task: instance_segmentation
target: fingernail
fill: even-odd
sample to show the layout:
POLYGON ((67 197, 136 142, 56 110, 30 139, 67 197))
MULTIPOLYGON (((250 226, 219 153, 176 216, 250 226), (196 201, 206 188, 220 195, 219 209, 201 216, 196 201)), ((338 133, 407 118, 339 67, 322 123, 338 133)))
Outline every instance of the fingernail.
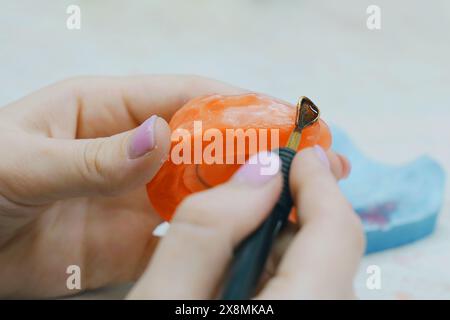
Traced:
POLYGON ((135 159, 140 157, 146 154, 151 151, 156 147, 155 128, 156 121, 158 117, 155 115, 153 115, 138 127, 132 136, 129 141, 128 148, 128 155, 129 159, 135 159))
POLYGON ((261 152, 250 157, 244 165, 240 167, 236 173, 234 174, 233 179, 235 181, 257 186, 262 185, 269 181, 274 177, 275 177, 280 170, 280 166, 281 162, 279 157, 276 153, 270 152, 261 152))
POLYGON ((319 159, 327 169, 330 169, 330 164, 327 156, 325 152, 321 146, 317 145, 315 145, 314 148, 314 150, 319 159))

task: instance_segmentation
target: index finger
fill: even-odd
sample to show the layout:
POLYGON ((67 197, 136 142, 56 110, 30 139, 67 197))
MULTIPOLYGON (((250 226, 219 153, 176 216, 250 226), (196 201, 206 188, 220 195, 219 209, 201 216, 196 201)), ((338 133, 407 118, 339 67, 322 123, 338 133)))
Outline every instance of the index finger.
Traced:
POLYGON ((264 299, 283 298, 297 299, 302 298, 353 298, 353 278, 364 250, 365 242, 360 221, 349 203, 339 189, 336 179, 327 166, 322 163, 320 159, 326 159, 322 149, 316 147, 303 150, 293 160, 290 176, 291 188, 299 215, 301 228, 287 250, 277 270, 274 278, 269 281, 259 297, 264 299))
POLYGON ((14 108, 5 108, 5 111, 12 111, 18 107, 27 108, 32 114, 24 120, 22 112, 21 123, 27 125, 29 129, 41 131, 54 137, 71 138, 93 138, 109 136, 132 129, 154 114, 164 118, 168 121, 175 111, 190 99, 198 96, 216 93, 227 95, 241 93, 245 90, 218 81, 198 76, 186 75, 142 75, 138 76, 79 77, 63 81, 44 88, 14 103, 14 108), (40 116, 42 121, 36 121, 40 116))

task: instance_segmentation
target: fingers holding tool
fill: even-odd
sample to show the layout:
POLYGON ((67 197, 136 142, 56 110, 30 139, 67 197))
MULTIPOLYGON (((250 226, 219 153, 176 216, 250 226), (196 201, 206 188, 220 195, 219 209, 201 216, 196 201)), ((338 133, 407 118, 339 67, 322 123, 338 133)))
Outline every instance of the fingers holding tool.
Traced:
MULTIPOLYGON (((266 299, 302 299, 329 298, 333 299, 353 298, 352 281, 365 246, 365 240, 360 221, 349 203, 345 198, 339 188, 328 158, 323 150, 319 147, 305 149, 298 153, 293 161, 290 176, 290 184, 294 202, 296 206, 301 228, 289 243, 287 249, 278 266, 272 279, 268 282, 257 298, 266 299)), ((336 172, 345 169, 346 164, 342 164, 343 168, 335 168, 336 172)))

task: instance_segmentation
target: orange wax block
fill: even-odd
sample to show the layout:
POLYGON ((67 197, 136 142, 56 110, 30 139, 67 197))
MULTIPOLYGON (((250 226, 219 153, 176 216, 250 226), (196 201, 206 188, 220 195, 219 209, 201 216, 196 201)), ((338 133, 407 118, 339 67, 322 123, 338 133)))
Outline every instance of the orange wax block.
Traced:
MULTIPOLYGON (((251 93, 247 94, 230 96, 212 95, 204 96, 193 99, 188 102, 174 114, 169 124, 172 131, 172 144, 169 158, 162 166, 151 182, 146 185, 149 198, 153 206, 163 219, 170 220, 176 208, 185 197, 194 192, 200 191, 227 181, 238 168, 254 153, 285 146, 291 132, 294 128, 296 110, 294 106, 282 101, 260 94, 251 93)), ((319 121, 303 130, 299 150, 318 144, 326 150, 330 148, 331 142, 331 134, 325 122, 319 121)))

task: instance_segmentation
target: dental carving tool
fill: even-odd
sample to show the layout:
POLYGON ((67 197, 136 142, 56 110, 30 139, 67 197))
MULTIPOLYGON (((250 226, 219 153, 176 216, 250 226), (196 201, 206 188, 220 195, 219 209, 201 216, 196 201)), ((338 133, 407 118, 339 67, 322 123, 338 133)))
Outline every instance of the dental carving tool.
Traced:
POLYGON ((288 221, 288 217, 293 205, 289 185, 289 174, 292 161, 300 144, 302 131, 306 127, 311 125, 318 121, 320 114, 318 107, 308 98, 303 96, 299 100, 296 108, 295 127, 291 133, 285 147, 271 152, 277 152, 281 161, 281 170, 283 177, 283 188, 280 197, 266 220, 251 234, 241 242, 234 252, 233 260, 230 266, 221 298, 225 300, 235 300, 248 299, 252 298, 254 294, 274 242, 280 231, 288 221))

